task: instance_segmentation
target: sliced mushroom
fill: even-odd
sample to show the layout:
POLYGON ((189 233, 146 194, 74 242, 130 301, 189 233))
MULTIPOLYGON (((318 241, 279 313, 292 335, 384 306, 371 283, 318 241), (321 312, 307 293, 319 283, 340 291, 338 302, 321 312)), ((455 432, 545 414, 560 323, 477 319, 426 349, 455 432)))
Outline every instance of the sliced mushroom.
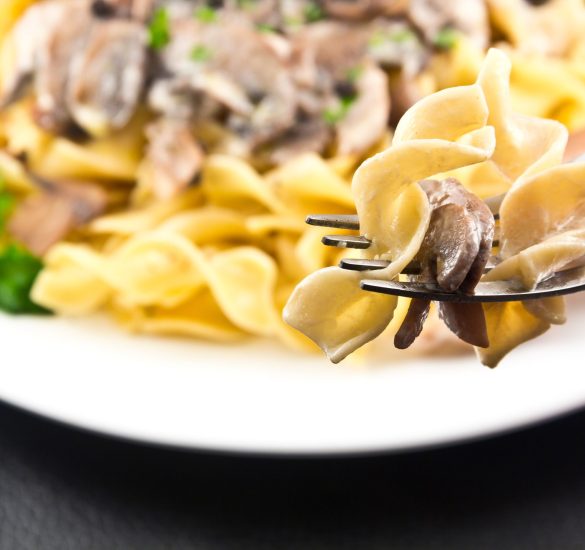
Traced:
POLYGON ((355 21, 372 19, 379 16, 394 16, 406 13, 408 0, 323 0, 323 9, 327 15, 336 18, 355 21))
POLYGON ((84 1, 78 3, 67 3, 66 8, 60 12, 60 16, 55 22, 52 32, 45 44, 35 54, 35 90, 36 94, 35 119, 40 126, 53 133, 61 133, 66 132, 72 122, 66 102, 72 58, 84 47, 93 22, 88 2, 84 1))
POLYGON ((84 48, 75 56, 71 65, 69 83, 67 91, 67 105, 77 124, 93 136, 101 136, 126 125, 134 113, 142 94, 146 77, 146 33, 142 23, 126 20, 111 20, 94 23, 84 48))
POLYGON ((161 119, 147 128, 147 135, 149 142, 147 153, 147 158, 153 171, 152 176, 153 189, 156 196, 162 199, 170 198, 183 190, 196 180, 201 170, 204 158, 204 151, 184 122, 161 119))
MULTIPOLYGON (((419 183, 427 195, 432 208, 431 220, 424 240, 416 259, 422 267, 422 273, 413 279, 422 282, 437 282, 442 289, 451 292, 458 291, 471 293, 479 281, 490 255, 495 223, 492 215, 486 204, 464 188, 456 179, 450 178, 441 181, 426 180, 419 183)), ((451 331, 464 341, 480 347, 487 347, 489 344, 483 311, 481 304, 459 304, 440 302, 439 314, 451 331)), ((409 346, 419 333, 428 311, 426 300, 412 300, 406 317, 395 338, 395 346, 403 348, 409 346)))
POLYGON ((390 109, 390 98, 388 80, 386 73, 373 64, 368 64, 361 71, 356 83, 356 98, 346 114, 336 126, 338 145, 338 151, 340 155, 359 153, 368 149, 380 139, 388 125, 390 109))
POLYGON ((146 21, 152 13, 157 0, 93 0, 91 7, 93 15, 99 18, 122 17, 131 18, 140 21, 146 21))
POLYGON ((322 153, 331 139, 331 128, 320 118, 307 118, 296 123, 292 128, 270 144, 269 148, 265 151, 260 151, 260 156, 266 159, 267 164, 272 165, 278 165, 289 161, 300 154, 309 152, 322 153))
POLYGON ((2 85, 0 92, 0 108, 17 99, 25 89, 27 83, 31 82, 38 60, 38 53, 47 49, 54 33, 64 20, 69 9, 68 2, 64 1, 42 2, 31 6, 17 22, 13 28, 9 38, 12 42, 15 57, 9 71, 3 73, 1 81, 2 85))
POLYGON ((296 93, 288 67, 281 57, 267 44, 249 21, 228 12, 220 12, 216 22, 206 23, 193 19, 178 18, 172 20, 172 40, 162 54, 162 61, 167 71, 189 81, 193 89, 204 92, 221 102, 237 116, 227 119, 236 132, 247 138, 252 146, 257 146, 270 140, 287 130, 294 124, 296 111, 296 93))
POLYGON ((442 29, 451 28, 459 30, 470 38, 479 48, 484 49, 488 46, 490 37, 489 20, 485 0, 411 0, 409 7, 409 17, 418 28, 429 44, 433 44, 438 34, 442 29))
POLYGON ((73 230, 83 225, 105 212, 108 202, 108 195, 99 185, 89 182, 62 181, 64 182, 43 182, 43 188, 40 193, 27 198, 19 205, 10 219, 8 227, 10 234, 37 255, 42 255, 53 245, 64 238, 73 230))

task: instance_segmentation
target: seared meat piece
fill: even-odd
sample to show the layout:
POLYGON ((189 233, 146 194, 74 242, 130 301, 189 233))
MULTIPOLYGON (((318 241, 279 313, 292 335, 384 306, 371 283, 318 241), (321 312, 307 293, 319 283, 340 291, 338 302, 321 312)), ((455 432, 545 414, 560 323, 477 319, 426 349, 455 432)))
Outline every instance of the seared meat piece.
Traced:
POLYGON ((89 182, 64 181, 60 182, 49 182, 35 178, 33 179, 43 187, 41 193, 29 197, 20 204, 10 219, 8 229, 11 235, 34 253, 41 256, 53 245, 64 238, 73 230, 85 224, 105 212, 108 202, 108 197, 106 193, 99 185, 89 182))
POLYGON ((110 20, 102 22, 96 22, 92 28, 84 48, 74 59, 70 69, 67 103, 70 111, 77 124, 90 134, 98 137, 125 126, 135 112, 143 90, 146 77, 146 31, 141 23, 127 20, 110 20))
MULTIPOLYGON (((419 183, 427 195, 433 210, 429 227, 416 259, 422 267, 422 273, 413 278, 420 282, 437 282, 442 289, 451 292, 459 291, 471 294, 479 281, 490 256, 495 223, 491 212, 485 203, 469 192, 455 179, 449 178, 441 181, 426 180, 419 183)), ((442 302, 439 306, 439 314, 450 329, 461 339, 476 346, 485 347, 489 345, 483 312, 481 304, 461 304, 442 302)), ((419 333, 428 311, 427 300, 413 300, 406 317, 395 338, 396 347, 408 347, 419 333)))
POLYGON ((189 129, 183 122, 162 119, 148 126, 147 133, 149 140, 147 155, 152 171, 152 178, 153 188, 156 196, 163 199, 169 198, 177 194, 195 181, 200 172, 204 158, 204 152, 193 136, 189 129))

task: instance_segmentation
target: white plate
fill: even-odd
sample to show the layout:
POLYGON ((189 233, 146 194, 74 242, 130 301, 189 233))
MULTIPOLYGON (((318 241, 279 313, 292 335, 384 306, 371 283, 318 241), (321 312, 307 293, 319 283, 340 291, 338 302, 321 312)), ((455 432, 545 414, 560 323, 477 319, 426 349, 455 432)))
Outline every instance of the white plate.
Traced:
POLYGON ((0 399, 44 415, 86 428, 138 440, 196 448, 265 453, 336 453, 410 449, 483 436, 533 423, 585 405, 585 369, 583 335, 585 307, 572 306, 568 325, 553 328, 543 337, 516 350, 494 371, 481 366, 473 357, 433 359, 418 358, 382 366, 331 365, 321 356, 300 356, 265 341, 227 347, 185 340, 169 340, 126 335, 104 320, 78 320, 0 317, 1 351, 0 376, 0 399))

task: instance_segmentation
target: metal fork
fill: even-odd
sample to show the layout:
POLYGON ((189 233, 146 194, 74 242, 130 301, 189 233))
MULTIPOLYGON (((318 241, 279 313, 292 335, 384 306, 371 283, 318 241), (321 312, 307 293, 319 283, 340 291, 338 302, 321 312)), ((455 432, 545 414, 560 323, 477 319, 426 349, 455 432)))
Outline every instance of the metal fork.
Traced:
MULTIPOLYGON (((526 291, 513 281, 481 282, 476 286, 474 294, 467 294, 460 292, 445 292, 437 284, 391 281, 370 279, 361 281, 361 288, 368 291, 412 298, 430 299, 436 301, 465 302, 505 302, 544 298, 574 293, 585 290, 585 268, 580 267, 562 272, 539 284, 534 290, 526 291)), ((315 226, 354 230, 359 231, 359 220, 357 215, 311 215, 306 218, 306 223, 315 226)), ((322 238, 323 244, 336 247, 362 249, 367 249, 372 243, 366 237, 358 235, 327 235, 322 238)), ((341 268, 358 271, 371 271, 383 269, 389 265, 390 261, 346 258, 339 263, 341 268)), ((486 201, 496 219, 503 194, 486 201)), ((408 274, 420 274, 420 266, 412 261, 401 273, 408 274)), ((486 273, 493 267, 495 258, 491 257, 486 267, 486 273)), ((498 241, 494 239, 493 246, 498 246, 498 241)))

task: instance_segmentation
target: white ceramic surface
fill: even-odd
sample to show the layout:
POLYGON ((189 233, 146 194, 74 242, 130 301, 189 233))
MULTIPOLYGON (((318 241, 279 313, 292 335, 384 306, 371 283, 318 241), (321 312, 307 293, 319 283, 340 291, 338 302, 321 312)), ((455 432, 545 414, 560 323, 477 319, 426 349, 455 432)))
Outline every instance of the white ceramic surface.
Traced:
POLYGON ((75 320, 0 316, 2 351, 0 362, 0 399, 65 422, 98 431, 144 441, 198 448, 247 452, 327 454, 384 450, 399 450, 442 444, 487 435, 536 422, 585 405, 585 302, 571 306, 569 324, 551 329, 545 336, 516 350, 494 371, 481 366, 472 356, 453 358, 419 358, 383 365, 332 365, 320 356, 300 356, 267 341, 228 347, 185 340, 129 336, 105 320, 75 320))

